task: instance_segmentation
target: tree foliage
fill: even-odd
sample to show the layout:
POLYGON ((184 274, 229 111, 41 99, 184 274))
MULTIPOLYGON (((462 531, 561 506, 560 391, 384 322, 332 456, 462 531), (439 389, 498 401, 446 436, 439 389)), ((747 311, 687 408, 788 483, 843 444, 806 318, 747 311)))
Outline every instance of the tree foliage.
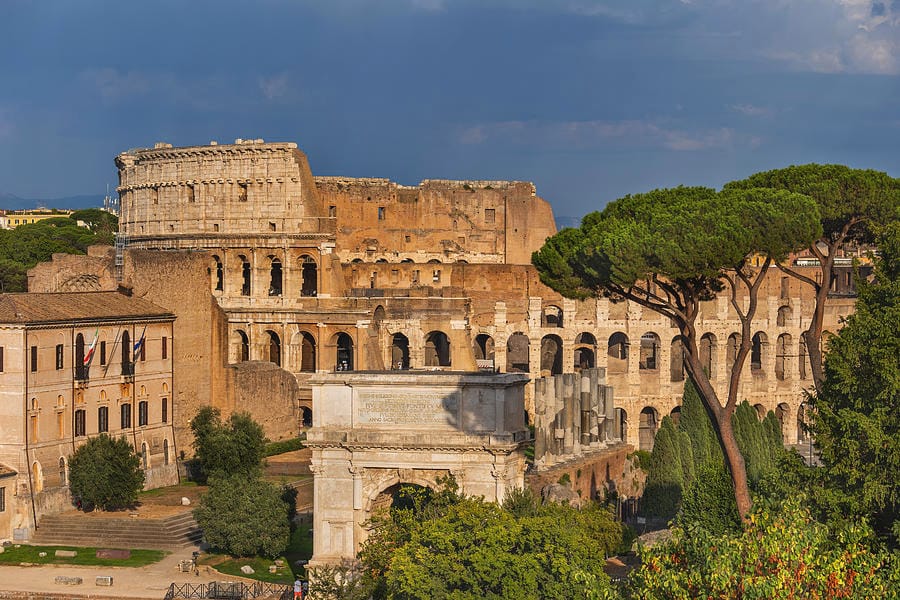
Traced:
POLYGON ((284 499, 284 492, 280 488, 257 477, 247 477, 243 474, 215 475, 210 479, 208 492, 201 497, 199 506, 194 510, 195 519, 203 530, 206 541, 215 549, 240 557, 257 555, 276 557, 286 549, 290 540, 289 504, 284 499))
POLYGON ((226 422, 222 422, 219 409, 207 406, 201 408, 191 422, 191 429, 194 436, 195 456, 200 464, 200 479, 203 481, 215 475, 230 475, 234 474, 252 477, 260 473, 264 463, 266 441, 262 427, 247 413, 233 413, 226 422))
POLYGON ((436 492, 419 489, 402 488, 406 507, 396 506, 389 513, 373 518, 371 533, 360 554, 363 571, 369 579, 368 593, 374 598, 411 599, 453 598, 457 599, 612 598, 614 594, 603 568, 606 558, 622 541, 622 528, 608 512, 594 505, 579 509, 554 503, 541 504, 530 492, 514 492, 503 505, 460 495, 450 481, 447 487, 436 492))
POLYGON ((780 262, 776 265, 787 273, 813 288, 816 293, 816 303, 809 327, 803 335, 807 345, 812 374, 817 390, 820 390, 824 376, 821 340, 825 306, 833 275, 833 261, 847 242, 872 243, 878 226, 900 219, 900 180, 890 177, 886 173, 872 170, 854 169, 840 165, 807 164, 757 173, 744 180, 732 182, 724 186, 726 191, 760 188, 779 189, 803 194, 815 200, 821 219, 821 234, 807 246, 811 254, 819 259, 820 274, 818 279, 808 277, 789 265, 780 262))
POLYGON ((741 531, 718 534, 689 524, 672 527, 672 539, 641 551, 641 567, 632 574, 629 582, 633 598, 643 600, 685 600, 697 598, 786 600, 790 599, 879 598, 895 597, 900 585, 900 570, 897 558, 872 547, 871 530, 858 523, 839 528, 831 528, 814 521, 796 497, 779 506, 758 505, 741 531))
POLYGON ((585 216, 579 229, 565 229, 549 239, 531 258, 544 283, 567 297, 582 298, 599 294, 633 301, 670 319, 678 327, 685 349, 685 366, 700 395, 724 451, 741 515, 747 515, 751 504, 744 466, 730 420, 736 407, 740 373, 751 346, 750 327, 756 311, 759 287, 769 265, 821 236, 820 217, 815 203, 806 196, 782 190, 760 189, 741 189, 718 193, 710 188, 681 187, 624 197, 608 205, 604 211, 585 216), (702 302, 728 290, 731 307, 742 323, 742 340, 730 375, 727 397, 722 402, 702 366, 695 323, 702 302), (767 258, 760 269, 751 268, 749 258, 761 254, 767 258), (746 307, 738 300, 739 291, 749 299, 746 307))
POLYGON ((661 425, 656 434, 650 460, 650 466, 642 500, 643 510, 646 514, 668 520, 674 517, 681 505, 682 493, 689 482, 685 471, 693 472, 694 459, 691 450, 691 441, 687 434, 676 427, 670 417, 666 416, 662 420, 661 425))
POLYGON ((71 218, 63 215, 53 218, 44 219, 35 223, 22 225, 9 230, 0 230, 0 290, 7 292, 20 292, 27 291, 27 270, 39 263, 50 260, 53 253, 83 254, 91 244, 112 244, 112 234, 118 228, 116 216, 105 213, 109 217, 96 217, 98 226, 95 231, 77 225, 74 216, 84 211, 77 211, 71 218))
POLYGON ((97 507, 107 511, 133 506, 143 486, 145 478, 140 459, 125 437, 113 438, 104 433, 98 436, 90 439, 73 453, 69 461, 69 485, 72 495, 77 498, 87 507, 97 507))
POLYGON ((836 337, 832 339, 825 364, 825 378, 821 390, 812 400, 812 431, 824 465, 818 472, 824 480, 825 494, 819 496, 833 514, 861 515, 870 518, 877 531, 884 534, 893 526, 895 543, 900 534, 900 414, 900 262, 900 224, 895 223, 885 229, 880 241, 882 256, 876 263, 876 280, 872 283, 861 282, 856 310, 836 337))

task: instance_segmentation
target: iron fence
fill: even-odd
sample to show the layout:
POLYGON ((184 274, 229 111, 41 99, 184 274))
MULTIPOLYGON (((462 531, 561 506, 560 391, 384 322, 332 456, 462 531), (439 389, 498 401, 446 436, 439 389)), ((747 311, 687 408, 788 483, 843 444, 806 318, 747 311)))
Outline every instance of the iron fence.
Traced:
POLYGON ((289 600, 293 599, 293 585, 289 585, 260 582, 251 583, 241 582, 213 582, 196 584, 188 583, 183 584, 171 583, 164 600, 216 599, 221 600, 252 600, 256 599, 289 600))

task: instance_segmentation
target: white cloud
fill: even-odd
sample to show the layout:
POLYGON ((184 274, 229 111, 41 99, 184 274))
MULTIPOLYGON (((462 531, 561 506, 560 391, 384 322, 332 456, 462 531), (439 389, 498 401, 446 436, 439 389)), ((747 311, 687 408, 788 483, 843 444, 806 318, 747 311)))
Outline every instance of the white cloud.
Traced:
POLYGON ((289 92, 289 79, 286 73, 268 77, 259 77, 259 86, 262 93, 265 98, 270 101, 282 98, 289 92))
POLYGON ((115 101, 128 96, 146 94, 151 88, 150 82, 144 75, 134 72, 123 73, 113 68, 94 68, 86 70, 81 73, 81 78, 93 86, 102 97, 109 101, 115 101))
POLYGON ((646 120, 633 120, 611 121, 592 120, 588 121, 564 121, 550 122, 528 121, 511 121, 482 124, 465 129, 458 135, 458 142, 465 144, 479 144, 494 141, 559 148, 578 148, 614 145, 663 148, 675 151, 696 151, 717 148, 729 148, 739 145, 757 147, 761 140, 740 135, 730 128, 708 128, 692 130, 674 127, 646 120))

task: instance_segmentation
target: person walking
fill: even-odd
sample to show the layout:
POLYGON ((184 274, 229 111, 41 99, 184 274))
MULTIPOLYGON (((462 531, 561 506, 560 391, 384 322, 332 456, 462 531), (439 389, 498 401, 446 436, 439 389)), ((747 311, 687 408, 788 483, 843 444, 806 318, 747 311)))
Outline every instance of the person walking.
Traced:
POLYGON ((298 577, 294 583, 294 600, 302 600, 303 594, 303 587, 302 582, 298 577))

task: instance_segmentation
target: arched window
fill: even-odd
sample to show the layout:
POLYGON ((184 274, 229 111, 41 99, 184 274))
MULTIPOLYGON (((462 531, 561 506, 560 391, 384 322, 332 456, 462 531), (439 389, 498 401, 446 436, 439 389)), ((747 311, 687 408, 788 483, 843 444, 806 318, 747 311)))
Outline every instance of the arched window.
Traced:
POLYGON ((386 317, 384 306, 378 305, 373 313, 373 323, 376 328, 380 328, 382 323, 386 317))
POLYGON ((241 263, 241 275, 242 279, 241 292, 241 296, 250 296, 251 292, 251 267, 250 263, 246 257, 240 254, 238 257, 241 263))
POLYGON ((250 360, 250 344, 248 335, 242 330, 239 329, 235 330, 237 347, 237 362, 244 362, 250 360))
POLYGON ((391 369, 409 369, 409 342, 407 337, 399 332, 392 335, 391 348, 391 369))
POLYGON ((553 305, 545 306, 542 312, 542 327, 563 327, 563 312, 560 307, 553 305))
POLYGON ((790 321, 792 317, 792 311, 790 306, 782 306, 778 308, 777 317, 777 326, 782 327, 786 326, 790 321))
POLYGON ((43 489, 44 485, 42 471, 40 463, 38 461, 34 461, 31 468, 32 472, 32 485, 35 493, 40 493, 43 489))
POLYGON ((562 374, 562 350, 563 348, 562 341, 557 335, 547 335, 541 340, 540 368, 542 375, 547 371, 551 375, 562 374))
POLYGON ((313 297, 317 295, 317 265, 315 261, 311 256, 305 255, 300 257, 301 267, 301 296, 313 297))
POLYGON ((782 334, 777 338, 775 372, 777 380, 786 380, 790 379, 789 360, 790 350, 792 343, 792 337, 788 334, 782 334))
POLYGON ((596 350, 596 339, 591 333, 585 332, 576 335, 573 362, 576 373, 582 369, 592 368, 596 366, 595 354, 596 350))
POLYGON ((79 381, 84 381, 88 380, 89 376, 88 370, 89 366, 85 364, 85 344, 83 335, 80 333, 76 335, 75 344, 75 355, 74 359, 75 373, 75 379, 79 381))
POLYGON ((507 341, 507 372, 517 372, 526 373, 530 372, 530 342, 528 337, 524 334, 520 332, 516 332, 509 337, 507 341))
POLYGON ((494 365, 494 341, 492 337, 486 334, 480 334, 474 339, 473 350, 476 362, 479 368, 488 368, 493 369, 494 365))
POLYGON ((727 338, 726 353, 726 366, 729 376, 733 369, 739 347, 741 343, 741 335, 737 333, 733 333, 727 338))
POLYGON ((652 407, 646 407, 640 412, 639 429, 639 450, 652 451, 655 435, 658 428, 658 423, 659 419, 657 410, 652 407))
POLYGON ((301 371, 306 372, 315 372, 317 363, 316 356, 316 351, 317 351, 315 338, 309 332, 301 332, 301 371))
POLYGON ((751 351, 750 355, 751 359, 751 371, 759 375, 764 375, 763 369, 763 365, 766 358, 766 353, 768 349, 768 344, 766 335, 761 332, 757 332, 752 339, 751 351))
POLYGON ((308 407, 301 407, 302 417, 302 424, 301 422, 302 427, 312 427, 312 418, 313 414, 311 409, 308 407))
POLYGON ((214 283, 214 291, 222 291, 224 287, 224 278, 223 265, 221 260, 219 256, 213 255, 212 257, 214 261, 214 275, 213 279, 214 283))
POLYGON ((270 282, 268 292, 268 296, 282 296, 282 281, 283 277, 282 270, 282 262, 277 258, 271 257, 270 274, 270 282))
POLYGON ((678 425, 680 421, 681 411, 681 406, 675 406, 670 412, 670 416, 674 424, 678 425))
POLYGON ((268 330, 266 332, 269 338, 268 357, 269 362, 271 362, 279 366, 281 365, 281 344, 279 336, 274 331, 268 330))
POLYGON ((640 341, 639 370, 656 370, 658 367, 658 357, 660 344, 659 335, 649 332, 642 335, 640 341))
POLYGON ((447 367, 451 366, 451 360, 450 341, 446 334, 440 331, 432 331, 426 336, 425 345, 425 367, 447 367))
POLYGON ((134 369, 132 359, 132 350, 129 331, 125 330, 122 334, 121 339, 121 374, 124 376, 130 376, 134 374, 134 369))
POLYGON ((607 355, 608 369, 610 374, 625 373, 628 371, 628 337, 623 333, 617 332, 609 337, 607 355))
POLYGON ((765 418, 766 414, 766 409, 763 405, 758 403, 753 406, 753 407, 760 422, 765 418))
POLYGON ((684 361, 684 347, 681 336, 675 336, 671 342, 670 355, 670 381, 675 382, 679 382, 684 381, 685 376, 684 361))
POLYGON ((716 336, 711 333, 706 333, 701 337, 699 349, 700 361, 702 366, 710 379, 715 379, 716 351, 716 336))
POLYGON ((354 370, 354 346, 352 338, 348 333, 342 333, 337 334, 335 342, 336 348, 336 361, 335 370, 340 371, 350 371, 354 370))

